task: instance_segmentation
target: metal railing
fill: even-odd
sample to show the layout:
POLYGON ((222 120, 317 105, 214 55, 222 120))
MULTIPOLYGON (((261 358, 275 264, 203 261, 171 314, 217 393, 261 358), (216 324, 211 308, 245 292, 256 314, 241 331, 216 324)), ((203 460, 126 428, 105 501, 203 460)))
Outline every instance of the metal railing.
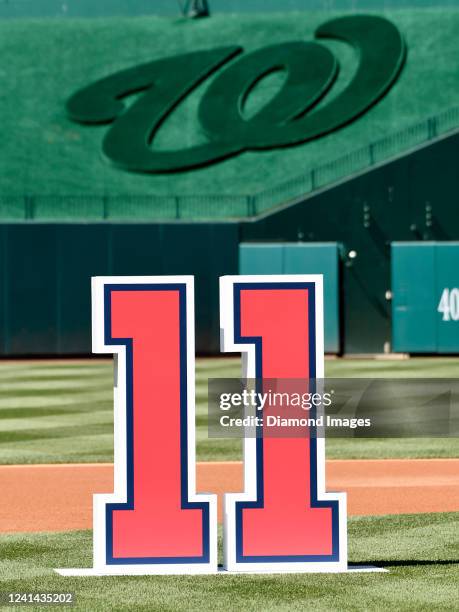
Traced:
POLYGON ((279 206, 291 203, 316 191, 359 173, 459 128, 459 107, 455 107, 356 150, 273 187, 251 195, 194 195, 176 196, 119 194, 113 195, 0 195, 0 220, 7 221, 33 220, 38 221, 132 221, 220 219, 253 217, 279 206))

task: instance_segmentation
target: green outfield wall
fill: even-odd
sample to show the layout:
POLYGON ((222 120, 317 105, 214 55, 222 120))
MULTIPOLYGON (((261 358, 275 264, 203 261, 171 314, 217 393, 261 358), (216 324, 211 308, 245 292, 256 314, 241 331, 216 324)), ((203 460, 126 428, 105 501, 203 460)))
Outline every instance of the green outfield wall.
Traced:
MULTIPOLYGON (((391 276, 391 243, 398 241, 418 243, 424 241, 449 242, 459 239, 459 213, 457 205, 459 190, 459 174, 457 170, 459 155, 459 135, 456 134, 352 179, 260 220, 242 224, 240 238, 245 243, 308 241, 320 242, 337 241, 341 246, 341 283, 342 287, 341 318, 341 345, 344 353, 378 353, 393 349, 392 337, 391 298, 393 291, 391 276)), ((409 352, 412 344, 398 341, 395 348, 403 352, 409 352)), ((429 346, 424 343, 424 352, 441 350, 441 346, 429 346)), ((459 352, 459 343, 448 345, 448 352, 459 352)), ((418 325, 419 347, 422 343, 423 327, 418 325)), ((422 282, 419 274, 416 282, 422 282)), ((413 264, 413 275, 417 269, 413 264)))
MULTIPOLYGON (((327 351, 350 353, 379 353, 390 350, 459 352, 455 340, 433 343, 421 337, 429 327, 420 324, 417 342, 394 321, 404 306, 396 281, 400 270, 391 255, 392 243, 448 243, 459 240, 458 192, 459 127, 457 10, 391 11, 387 14, 402 34, 408 49, 406 63, 387 95, 365 114, 339 130, 294 147, 245 152, 198 170, 150 174, 125 171, 105 160, 101 146, 108 125, 82 125, 65 110, 74 93, 83 90, 106 74, 113 74, 161 58, 223 45, 242 45, 251 59, 269 44, 313 39, 315 30, 331 17, 329 12, 289 14, 285 3, 285 14, 223 16, 191 22, 179 19, 141 18, 0 20, 1 48, 13 60, 5 65, 0 111, 3 121, 3 146, 0 168, 0 355, 85 354, 90 353, 90 277, 95 275, 188 274, 196 275, 197 350, 203 355, 219 352, 218 276, 241 272, 324 273, 317 250, 322 243, 333 243, 333 289, 328 284, 327 310, 333 305, 333 315, 326 315, 327 351), (253 253, 266 243, 274 256, 246 263, 243 250, 253 253)), ((158 132, 158 150, 183 149, 183 143, 199 149, 200 127, 194 118, 211 85, 202 83, 158 132)), ((357 64, 351 46, 328 42, 328 52, 338 56, 343 67, 334 85, 344 92, 357 64)), ((258 108, 279 91, 279 82, 262 82, 246 101, 258 108)), ((449 310, 459 291, 453 278, 447 285, 449 310)), ((105 3, 78 3, 79 8, 96 11, 105 3)), ((0 5, 5 10, 20 5, 13 0, 0 5)), ((35 9, 59 5, 50 2, 34 4, 35 9)), ((147 3, 133 2, 129 5, 143 11, 147 3)), ((69 16, 76 5, 71 0, 66 5, 69 16)), ((220 125, 217 112, 212 125, 220 125)), ((128 5, 119 1, 117 11, 128 5)))
MULTIPOLYGON (((412 350, 412 345, 399 338, 393 345, 391 297, 400 304, 399 290, 391 277, 391 247, 393 242, 446 244, 459 239, 459 213, 457 208, 459 135, 455 134, 267 216, 244 222, 198 223, 41 223, 37 222, 3 223, 0 227, 0 355, 60 354, 85 354, 90 352, 90 276, 106 274, 120 275, 195 274, 196 280, 197 351, 202 354, 216 354, 219 348, 218 279, 221 275, 253 270, 253 266, 240 268, 239 244, 246 249, 265 243, 278 244, 295 252, 294 246, 334 242, 339 279, 339 331, 337 341, 343 353, 380 353, 394 348, 403 352, 412 350)), ((320 273, 318 259, 299 264, 296 251, 293 269, 261 264, 264 272, 320 273)), ((453 276, 443 283, 450 290, 459 287, 454 277, 457 252, 453 257, 446 250, 443 255, 453 276)), ((427 326, 418 325, 421 352, 442 351, 442 345, 422 345, 427 326)), ((459 352, 459 344, 450 341, 447 352, 459 352)), ((421 283, 425 276, 424 272, 415 277, 414 283, 421 283)), ((450 325, 459 327, 459 320, 450 325)))
POLYGON ((232 224, 101 224, 5 224, 0 227, 0 355, 49 355, 88 354, 91 350, 91 311, 90 278, 96 275, 139 275, 186 274, 195 276, 197 349, 202 354, 216 353, 219 349, 218 279, 220 275, 237 273, 237 226, 232 224))

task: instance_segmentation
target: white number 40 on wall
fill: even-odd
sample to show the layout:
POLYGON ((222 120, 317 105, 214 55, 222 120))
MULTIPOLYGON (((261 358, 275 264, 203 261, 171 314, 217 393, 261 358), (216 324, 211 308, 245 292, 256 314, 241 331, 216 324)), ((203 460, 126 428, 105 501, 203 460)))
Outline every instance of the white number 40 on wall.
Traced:
MULTIPOLYGON (((93 279, 93 352, 116 355, 116 382, 114 392, 114 447, 115 453, 114 494, 94 496, 94 568, 57 570, 64 575, 96 575, 217 573, 217 495, 196 493, 195 418, 194 288, 193 277, 99 277, 93 279)), ((325 458, 324 437, 314 435, 312 426, 304 437, 286 438, 260 436, 244 439, 244 491, 224 496, 224 569, 228 572, 332 572, 347 571, 346 494, 325 491, 325 458)), ((220 278, 220 309, 223 352, 241 352, 244 356, 243 377, 262 379, 288 378, 309 380, 324 377, 322 276, 282 276, 237 276, 220 278)))
POLYGON ((442 319, 444 321, 451 321, 449 320, 458 321, 459 319, 459 289, 455 288, 451 289, 445 288, 442 293, 440 301, 437 310, 438 312, 443 314, 442 319))

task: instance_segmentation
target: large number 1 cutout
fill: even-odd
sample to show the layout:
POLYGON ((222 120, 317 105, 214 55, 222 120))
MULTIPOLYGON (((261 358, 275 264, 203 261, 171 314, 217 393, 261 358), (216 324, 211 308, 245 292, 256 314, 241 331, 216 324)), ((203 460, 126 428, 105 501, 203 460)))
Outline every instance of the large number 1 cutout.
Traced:
POLYGON ((216 497, 212 495, 197 495, 195 479, 195 379, 193 277, 160 277, 106 278, 93 278, 93 351, 97 353, 113 353, 117 356, 115 394, 115 491, 113 495, 96 495, 94 501, 94 568, 104 573, 153 573, 208 573, 217 571, 217 528, 216 497))
MULTIPOLYGON (((347 570, 346 499, 343 493, 325 493, 325 464, 324 439, 311 427, 304 437, 265 437, 266 428, 256 438, 244 438, 244 466, 245 490, 243 494, 227 494, 225 500, 225 566, 230 571, 308 571, 343 571, 347 570)), ((323 331, 322 276, 245 276, 241 277, 223 277, 220 281, 220 299, 223 351, 242 351, 244 358, 244 377, 250 379, 288 379, 303 380, 323 378, 323 331)), ((318 414, 312 409, 307 416, 314 418, 318 414)))

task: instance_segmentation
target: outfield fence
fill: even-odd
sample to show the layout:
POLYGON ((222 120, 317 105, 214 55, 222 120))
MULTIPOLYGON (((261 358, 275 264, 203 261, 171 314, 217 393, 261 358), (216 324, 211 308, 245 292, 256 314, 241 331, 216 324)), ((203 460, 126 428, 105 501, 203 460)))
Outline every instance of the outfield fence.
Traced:
POLYGON ((383 162, 449 133, 459 129, 459 107, 455 107, 386 137, 382 138, 330 162, 321 165, 273 187, 251 195, 135 195, 131 194, 101 195, 38 195, 34 194, 12 195, 0 195, 0 220, 7 221, 147 221, 171 219, 182 220, 237 218, 254 217, 276 207, 288 204, 383 162))

